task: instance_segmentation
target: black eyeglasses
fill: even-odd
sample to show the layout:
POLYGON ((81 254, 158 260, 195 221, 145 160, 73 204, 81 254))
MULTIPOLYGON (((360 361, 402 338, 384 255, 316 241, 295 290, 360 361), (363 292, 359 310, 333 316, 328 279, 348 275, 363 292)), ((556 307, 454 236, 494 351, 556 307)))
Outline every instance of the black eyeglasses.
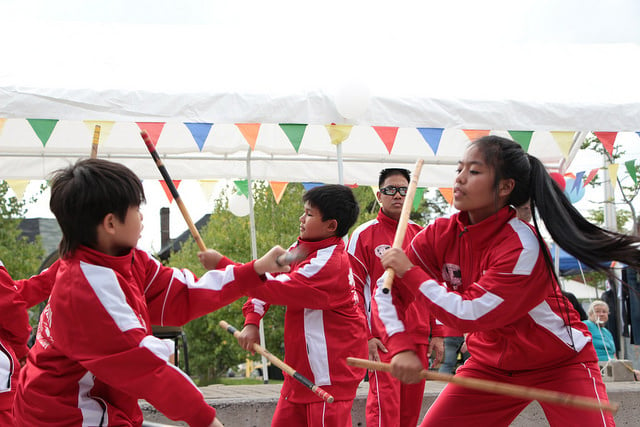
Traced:
POLYGON ((396 194, 398 192, 402 197, 406 196, 408 188, 408 187, 405 186, 401 187, 392 186, 389 186, 381 188, 379 190, 382 194, 392 196, 396 194))

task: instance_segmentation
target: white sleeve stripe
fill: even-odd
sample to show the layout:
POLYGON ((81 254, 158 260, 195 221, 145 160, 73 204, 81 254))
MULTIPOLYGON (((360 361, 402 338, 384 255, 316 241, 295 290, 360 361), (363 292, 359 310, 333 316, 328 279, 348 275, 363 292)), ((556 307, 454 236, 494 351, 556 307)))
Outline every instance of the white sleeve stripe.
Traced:
POLYGON ((536 265, 540 249, 539 242, 529 227, 516 218, 514 218, 509 223, 517 235, 523 247, 512 273, 515 274, 530 275, 536 265))
POLYGON ((382 290, 382 283, 384 283, 384 278, 389 274, 385 272, 378 281, 374 298, 375 298, 378 308, 378 315, 384 326, 387 334, 389 336, 406 331, 403 323, 399 318, 396 308, 393 303, 392 297, 393 293, 384 293, 382 290))
POLYGON ((127 302, 124 293, 121 288, 114 271, 109 268, 94 265, 83 262, 80 262, 81 269, 87 281, 97 296, 100 302, 122 332, 137 328, 144 329, 136 314, 127 302))
POLYGON ((309 263, 304 265, 303 267, 297 270, 297 272, 308 278, 309 278, 321 271, 331 257, 337 245, 333 245, 328 247, 321 249, 316 252, 316 256, 310 259, 309 263))
MULTIPOLYGON (((492 293, 485 290, 484 294, 478 298, 467 300, 463 299, 460 294, 453 292, 448 292, 446 288, 435 281, 430 279, 422 283, 419 288, 420 292, 428 299, 449 313, 449 314, 462 320, 476 320, 490 312, 499 306, 504 300, 500 297, 492 293)), ((477 287, 479 284, 474 283, 477 287)))

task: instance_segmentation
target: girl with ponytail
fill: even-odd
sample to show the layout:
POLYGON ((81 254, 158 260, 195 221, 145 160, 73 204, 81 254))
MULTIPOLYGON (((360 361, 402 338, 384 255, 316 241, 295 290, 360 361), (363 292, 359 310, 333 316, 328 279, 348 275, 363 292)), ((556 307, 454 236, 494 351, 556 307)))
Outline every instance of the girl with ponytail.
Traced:
MULTIPOLYGON (((422 365, 415 354, 411 337, 407 335, 403 324, 404 304, 415 298, 422 298, 438 320, 448 326, 467 332, 466 343, 471 357, 456 371, 458 376, 480 378, 580 395, 604 401, 608 400, 589 332, 572 305, 561 292, 548 249, 541 237, 536 216, 532 225, 517 218, 514 207, 530 201, 532 212, 536 212, 557 244, 590 267, 603 271, 608 270, 606 262, 616 260, 640 268, 639 239, 602 229, 588 222, 572 205, 538 159, 528 154, 515 142, 498 136, 486 136, 475 141, 468 147, 458 165, 454 188, 454 207, 460 211, 449 218, 440 218, 417 235, 406 250, 390 249, 382 256, 383 267, 394 269, 396 278, 391 293, 376 292, 373 308, 390 338, 387 347, 393 354, 392 374, 406 383, 418 382, 422 365)), ((427 413, 421 425, 508 426, 531 401, 471 390, 449 383, 427 413)), ((610 426, 614 421, 611 413, 576 409, 543 402, 542 407, 550 425, 610 426)))

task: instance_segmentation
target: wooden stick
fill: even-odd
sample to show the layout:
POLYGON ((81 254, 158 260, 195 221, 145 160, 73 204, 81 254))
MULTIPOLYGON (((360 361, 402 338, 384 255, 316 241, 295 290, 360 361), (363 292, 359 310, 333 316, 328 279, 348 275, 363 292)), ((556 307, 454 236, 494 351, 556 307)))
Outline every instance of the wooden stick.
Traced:
MULTIPOLYGON (((272 354, 267 349, 254 342, 253 347, 254 351, 264 356, 272 363, 308 388, 314 393, 327 402, 331 404, 334 400, 333 396, 296 371, 291 367, 272 354)), ((227 321, 222 320, 218 323, 220 327, 226 330, 237 338, 239 337, 240 333, 237 329, 226 322, 227 321)))
MULTIPOLYGON (((423 159, 418 159, 416 163, 402 208, 392 247, 402 249, 411 210, 417 186, 423 163, 423 159)), ((388 294, 391 289, 395 275, 395 271, 391 268, 386 268, 387 275, 383 283, 382 289, 383 293, 388 294)))
MULTIPOLYGON (((453 383, 465 387, 482 391, 488 393, 500 394, 527 400, 533 400, 590 410, 604 410, 615 414, 619 407, 619 404, 614 402, 602 402, 591 398, 548 390, 534 388, 488 380, 451 375, 425 370, 421 370, 420 375, 423 379, 453 383)), ((387 372, 391 372, 391 365, 387 363, 368 361, 370 360, 349 357, 347 360, 347 365, 373 370, 387 372)))
POLYGON ((93 159, 97 158, 97 156, 99 141, 100 136, 101 126, 97 124, 94 128, 94 132, 91 150, 90 158, 93 159))
POLYGON ((206 251, 207 249, 184 204, 167 170, 159 156, 157 151, 146 130, 142 130, 141 135, 153 159, 178 206, 188 226, 188 227, 198 246, 201 251, 206 251))

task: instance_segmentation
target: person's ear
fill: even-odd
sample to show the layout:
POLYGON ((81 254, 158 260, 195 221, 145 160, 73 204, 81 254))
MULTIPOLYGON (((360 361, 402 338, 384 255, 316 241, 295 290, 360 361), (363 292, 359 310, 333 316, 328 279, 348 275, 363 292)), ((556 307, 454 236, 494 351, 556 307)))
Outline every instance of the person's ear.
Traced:
POLYGON ((108 213, 103 219, 103 220, 100 225, 101 225, 108 234, 113 234, 115 231, 115 226, 116 218, 114 214, 112 213, 108 213))
POLYGON ((507 179, 504 179, 500 181, 498 188, 498 196, 503 197, 508 197, 511 193, 513 190, 515 186, 515 180, 511 178, 507 179))
POLYGON ((378 191, 376 193, 376 199, 378 203, 379 204, 381 205, 382 204, 381 199, 381 193, 382 192, 378 191))
POLYGON ((337 230, 338 224, 336 219, 330 219, 332 220, 328 220, 327 228, 328 230, 329 231, 333 233, 337 230))

